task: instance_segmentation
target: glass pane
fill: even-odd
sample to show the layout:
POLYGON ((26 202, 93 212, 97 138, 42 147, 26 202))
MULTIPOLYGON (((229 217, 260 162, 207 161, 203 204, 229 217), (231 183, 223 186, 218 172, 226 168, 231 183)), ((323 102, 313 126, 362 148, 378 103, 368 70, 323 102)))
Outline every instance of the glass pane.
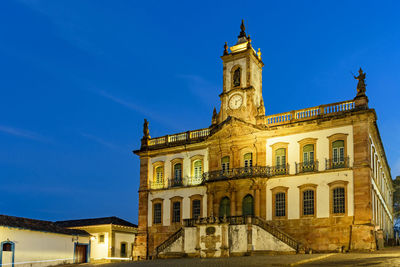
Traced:
POLYGON ((196 218, 200 217, 201 211, 201 204, 200 200, 193 200, 192 205, 192 218, 196 218))
POLYGON ((275 195, 275 216, 278 217, 285 216, 285 207, 286 209, 285 200, 285 193, 278 193, 276 194, 275 195))
POLYGON ((252 158, 252 153, 246 153, 244 156, 244 160, 251 160, 252 158))
POLYGON ((333 148, 344 147, 344 141, 342 140, 336 140, 338 141, 334 141, 332 144, 332 146, 333 148))
POLYGON ((226 156, 222 158, 221 161, 223 163, 229 163, 229 156, 226 156))
POLYGON ((309 159, 308 158, 308 153, 303 153, 303 160, 306 164, 307 163, 309 159))
POLYGON ((303 192, 303 215, 314 215, 314 191, 312 190, 307 190, 303 192))
POLYGON ((333 190, 333 213, 345 213, 345 189, 342 187, 338 187, 333 190))
POLYGON ((275 153, 276 156, 281 156, 286 155, 286 149, 284 148, 279 148, 281 149, 277 149, 275 153))
POLYGON ((307 144, 309 145, 305 145, 303 148, 303 152, 310 152, 314 151, 314 145, 312 144, 307 144))

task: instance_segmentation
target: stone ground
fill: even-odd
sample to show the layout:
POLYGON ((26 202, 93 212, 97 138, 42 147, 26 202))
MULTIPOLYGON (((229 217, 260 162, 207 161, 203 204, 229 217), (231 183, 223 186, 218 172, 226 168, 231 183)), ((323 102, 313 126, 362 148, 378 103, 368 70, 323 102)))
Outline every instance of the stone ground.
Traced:
POLYGON ((378 251, 366 253, 348 253, 342 254, 336 253, 332 254, 292 255, 262 255, 224 258, 204 259, 193 258, 173 259, 164 259, 135 262, 114 263, 106 264, 82 264, 86 266, 107 267, 155 267, 168 266, 191 267, 204 267, 208 266, 223 267, 256 266, 382 266, 389 267, 400 266, 400 247, 393 247, 378 251))

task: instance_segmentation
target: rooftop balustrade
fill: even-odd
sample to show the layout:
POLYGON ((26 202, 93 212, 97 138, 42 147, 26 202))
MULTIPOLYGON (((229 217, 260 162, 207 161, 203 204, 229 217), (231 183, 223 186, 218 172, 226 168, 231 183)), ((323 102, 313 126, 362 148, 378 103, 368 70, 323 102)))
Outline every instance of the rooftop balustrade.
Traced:
MULTIPOLYGON (((322 105, 314 107, 298 110, 266 116, 265 117, 265 126, 276 126, 295 122, 307 119, 311 119, 326 116, 335 115, 341 113, 350 111, 355 109, 355 100, 346 101, 329 104, 322 105)), ((190 131, 148 139, 147 142, 147 147, 153 147, 165 145, 179 145, 179 144, 191 141, 201 141, 210 135, 210 128, 204 128, 198 130, 190 131)))

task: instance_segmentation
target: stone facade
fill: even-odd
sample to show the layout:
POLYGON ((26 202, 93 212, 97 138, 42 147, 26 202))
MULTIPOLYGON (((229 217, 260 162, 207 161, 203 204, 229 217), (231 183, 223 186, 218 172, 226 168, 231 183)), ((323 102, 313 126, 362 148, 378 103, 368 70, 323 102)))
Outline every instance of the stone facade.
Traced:
MULTIPOLYGON (((358 96, 352 100, 278 114, 266 116, 262 92, 262 66, 261 53, 256 53, 249 38, 241 33, 237 43, 221 56, 223 63, 223 90, 220 95, 221 103, 220 111, 213 115, 212 125, 208 128, 144 140, 139 150, 134 151, 141 159, 139 199, 139 223, 136 252, 142 259, 159 254, 161 246, 166 251, 179 251, 188 255, 206 257, 235 255, 235 249, 249 245, 240 243, 239 226, 216 224, 219 235, 206 237, 198 245, 201 235, 189 240, 187 236, 196 236, 195 231, 182 226, 190 220, 202 218, 218 218, 229 217, 228 221, 240 217, 263 222, 265 232, 256 237, 257 246, 268 247, 275 239, 268 237, 269 229, 277 229, 297 240, 303 248, 317 251, 376 250, 376 231, 383 231, 386 238, 393 236, 392 186, 390 173, 376 123, 377 118, 374 110, 368 107, 367 95, 358 96), (203 253, 192 251, 196 247, 202 252, 203 241, 213 248, 203 253), (184 238, 173 240, 178 233, 183 233, 184 238), (231 229, 236 229, 236 234, 227 234, 231 229)), ((255 229, 259 226, 246 225, 255 229)))

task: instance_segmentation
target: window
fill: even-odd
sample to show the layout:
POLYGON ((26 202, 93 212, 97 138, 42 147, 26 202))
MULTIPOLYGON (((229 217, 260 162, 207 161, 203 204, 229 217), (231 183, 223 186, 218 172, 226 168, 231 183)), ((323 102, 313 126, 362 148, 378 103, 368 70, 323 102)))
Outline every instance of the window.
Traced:
POLYGON ((155 224, 159 224, 161 223, 162 215, 162 204, 160 203, 155 203, 153 207, 153 223, 155 224))
POLYGON ((181 181, 182 179, 182 164, 180 163, 176 163, 174 166, 174 180, 177 181, 181 181))
POLYGON ((163 182, 163 174, 164 170, 163 166, 158 166, 160 167, 156 167, 156 175, 155 179, 156 177, 155 183, 158 184, 162 184, 163 182))
POLYGON ((233 87, 235 87, 240 86, 241 80, 240 82, 241 78, 241 71, 240 67, 236 67, 238 68, 234 69, 233 74, 233 87))
POLYGON ((338 187, 333 189, 333 213, 336 214, 344 214, 345 212, 345 188, 343 187, 338 187))
POLYGON ((196 162, 195 160, 193 164, 194 170, 194 177, 197 178, 201 178, 202 176, 202 161, 200 160, 196 160, 196 162))
POLYGON ((121 243, 121 247, 120 254, 121 257, 126 257, 127 255, 127 244, 125 243, 121 243))
POLYGON ((201 215, 201 200, 197 199, 193 200, 192 201, 192 218, 196 219, 200 217, 201 215))
POLYGON ((286 216, 286 194, 282 192, 275 194, 275 216, 278 217, 282 217, 286 216))
POLYGON ((3 243, 3 245, 2 250, 5 251, 12 251, 12 244, 10 243, 3 243))
POLYGON ((314 215, 314 194, 314 190, 307 190, 303 191, 303 215, 305 216, 310 215, 314 215))
POLYGON ((328 184, 330 188, 330 212, 331 216, 340 216, 347 215, 347 209, 348 205, 347 200, 347 189, 348 181, 341 180, 337 180, 328 184))
POLYGON ((242 207, 242 215, 245 216, 249 216, 254 215, 254 204, 253 197, 249 194, 243 198, 242 207))
POLYGON ((99 239, 98 243, 104 243, 105 239, 105 235, 104 234, 100 234, 102 235, 99 235, 99 239))
POLYGON ((303 164, 306 165, 310 165, 314 163, 314 145, 312 144, 308 144, 303 147, 303 164))
POLYGON ((334 163, 340 163, 344 162, 344 141, 342 140, 337 140, 332 143, 332 149, 333 153, 332 158, 334 163))
POLYGON ((173 207, 172 218, 172 222, 175 223, 180 222, 181 216, 181 202, 179 201, 175 201, 177 202, 173 202, 173 207))
POLYGON ((244 167, 247 168, 252 167, 252 153, 246 153, 244 156, 244 167))
POLYGON ((221 159, 222 172, 229 172, 230 165, 230 161, 229 163, 230 159, 229 156, 226 156, 221 159))
POLYGON ((275 151, 276 166, 278 169, 285 168, 286 166, 286 149, 284 148, 280 148, 275 151))
POLYGON ((221 199, 220 203, 219 216, 221 217, 225 217, 223 216, 229 217, 230 215, 230 199, 227 197, 225 197, 221 199))

